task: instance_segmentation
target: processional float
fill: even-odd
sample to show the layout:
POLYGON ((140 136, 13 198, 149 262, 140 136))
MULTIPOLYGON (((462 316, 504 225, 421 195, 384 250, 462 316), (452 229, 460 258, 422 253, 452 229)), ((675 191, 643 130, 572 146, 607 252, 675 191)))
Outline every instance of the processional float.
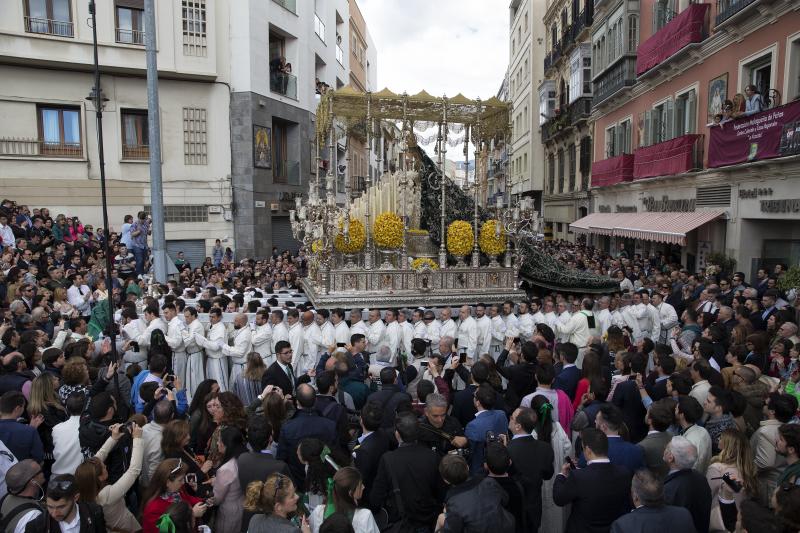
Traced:
POLYGON ((475 148, 475 161, 492 140, 506 140, 510 131, 510 105, 495 98, 470 100, 463 96, 436 98, 424 92, 414 95, 399 95, 386 90, 376 93, 361 93, 346 87, 323 95, 317 111, 317 170, 309 185, 307 199, 296 199, 296 209, 290 212, 293 235, 309 253, 309 276, 303 280, 303 289, 316 307, 365 307, 376 308, 494 303, 524 296, 518 284, 520 268, 525 260, 524 249, 536 239, 541 220, 530 199, 523 199, 517 206, 508 206, 501 197, 485 209, 478 205, 487 184, 476 168, 471 197, 444 175, 449 133, 463 131, 464 155, 468 162, 470 141, 475 148), (369 172, 360 180, 352 179, 350 160, 355 141, 365 143, 369 162, 376 145, 377 167, 382 170, 381 121, 397 124, 399 131, 399 149, 391 172, 377 173, 374 184, 369 172), (435 128, 438 166, 417 146, 413 127, 420 124, 435 128), (337 148, 343 139, 345 148, 344 202, 337 204, 337 148), (326 176, 320 176, 320 147, 327 145, 328 160, 326 176))

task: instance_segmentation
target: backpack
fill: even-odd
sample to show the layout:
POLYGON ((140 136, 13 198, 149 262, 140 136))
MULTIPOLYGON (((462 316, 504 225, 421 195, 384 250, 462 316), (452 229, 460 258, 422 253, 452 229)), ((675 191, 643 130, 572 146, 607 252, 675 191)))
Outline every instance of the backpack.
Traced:
POLYGON ((6 447, 4 443, 0 440, 0 498, 4 498, 7 493, 7 487, 5 479, 7 471, 14 465, 17 464, 18 461, 11 451, 6 447))

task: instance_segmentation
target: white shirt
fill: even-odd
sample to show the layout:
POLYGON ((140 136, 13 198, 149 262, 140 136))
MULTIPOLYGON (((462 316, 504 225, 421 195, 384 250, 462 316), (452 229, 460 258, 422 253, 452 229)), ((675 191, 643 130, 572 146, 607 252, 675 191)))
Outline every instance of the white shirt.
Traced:
POLYGON ((52 435, 54 448, 53 453, 55 461, 52 467, 52 471, 53 475, 67 474, 74 474, 76 469, 83 461, 83 457, 78 436, 80 424, 80 416, 72 416, 67 420, 55 425, 52 430, 52 435))
POLYGON ((159 317, 157 317, 150 321, 150 322, 138 338, 134 339, 141 346, 147 348, 150 346, 150 341, 152 332, 159 328, 166 336, 168 327, 165 321, 159 317))
POLYGON ((394 365, 402 343, 403 343, 403 333, 400 324, 395 320, 386 325, 383 338, 384 340, 383 344, 388 347, 390 358, 388 362, 392 365, 394 365))
POLYGON ((582 311, 572 315, 566 324, 558 323, 557 330, 560 338, 566 338, 566 342, 572 343, 579 348, 587 346, 590 334, 588 323, 588 319, 585 313, 589 311, 582 311))
POLYGON ((636 342, 641 339, 641 332, 637 318, 633 315, 633 306, 629 305, 620 309, 618 315, 618 319, 616 323, 620 328, 629 327, 632 331, 632 339, 636 342))
POLYGON ((503 316, 503 320, 506 328, 506 337, 519 337, 519 322, 515 314, 511 313, 509 315, 503 316))
POLYGON ((661 324, 660 313, 658 309, 651 304, 647 304, 646 308, 649 325, 650 337, 654 342, 659 342, 661 334, 661 324))
POLYGON ((344 343, 345 345, 350 344, 351 334, 350 329, 344 319, 335 326, 335 331, 334 336, 336 344, 344 343))
POLYGON ((612 322, 611 312, 606 308, 599 311, 595 313, 595 317, 598 327, 600 331, 600 335, 605 335, 612 322))
POLYGON ((636 340, 637 341, 645 337, 651 337, 650 322, 650 318, 647 310, 647 306, 641 303, 630 306, 630 313, 636 318, 641 334, 636 340))
POLYGON ((460 321, 457 331, 458 347, 459 352, 466 350, 467 357, 474 361, 475 361, 480 354, 477 353, 478 347, 478 332, 479 334, 477 323, 473 317, 469 316, 464 320, 460 321))
POLYGON ((231 336, 233 342, 233 346, 225 345, 222 348, 222 354, 231 358, 233 363, 238 364, 242 364, 246 363, 247 357, 252 350, 252 333, 248 325, 237 330, 235 329, 231 336))
POLYGON ((322 333, 320 327, 313 321, 308 325, 302 325, 303 333, 303 347, 305 355, 309 356, 316 362, 317 355, 318 355, 323 344, 322 339, 322 333))
POLYGON ((80 527, 80 521, 79 506, 76 504, 74 507, 75 511, 75 515, 72 520, 73 521, 67 522, 65 521, 59 522, 59 525, 61 533, 79 533, 81 528, 80 527))
POLYGON ((425 339, 427 334, 427 329, 425 324, 423 320, 419 320, 413 325, 414 333, 414 338, 425 339))
POLYGON ((426 339, 431 341, 431 345, 434 353, 439 353, 438 346, 441 336, 441 322, 437 319, 435 319, 426 325, 426 339))
POLYGON ((671 331, 678 323, 678 317, 675 308, 671 304, 662 301, 662 303, 657 308, 659 312, 660 326, 664 331, 661 336, 666 335, 665 340, 671 340, 671 331))
POLYGON ((251 336, 251 340, 254 351, 258 352, 262 359, 271 356, 273 352, 272 349, 272 339, 273 335, 272 328, 268 322, 260 326, 256 326, 251 336))
POLYGON ((407 321, 402 322, 398 322, 400 326, 402 334, 401 333, 402 343, 402 350, 405 351, 407 357, 411 359, 412 347, 412 341, 414 337, 414 327, 411 323, 407 321))
POLYGON ((491 318, 491 335, 490 346, 503 346, 505 341, 506 333, 506 324, 501 315, 491 318))
POLYGON ((91 304, 94 300, 91 291, 87 285, 79 285, 81 286, 71 285, 67 291, 67 295, 68 301, 72 306, 76 308, 81 316, 88 316, 91 312, 91 304), (84 298, 87 294, 89 295, 88 299, 84 298))
POLYGON ((559 333, 559 328, 564 327, 568 323, 572 316, 569 311, 565 311, 558 315, 554 329, 554 333, 555 332, 558 339, 563 342, 567 342, 568 336, 569 334, 565 332, 559 333))
POLYGON ((545 322, 550 328, 554 330, 558 320, 558 317, 554 311, 550 311, 552 312, 545 313, 545 322))

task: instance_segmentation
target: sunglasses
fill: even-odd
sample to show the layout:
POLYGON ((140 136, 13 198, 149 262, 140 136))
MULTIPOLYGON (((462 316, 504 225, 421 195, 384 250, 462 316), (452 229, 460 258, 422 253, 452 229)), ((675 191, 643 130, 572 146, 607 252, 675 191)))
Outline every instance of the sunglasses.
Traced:
POLYGON ((72 486, 74 482, 73 480, 52 480, 48 483, 47 488, 48 492, 57 490, 60 491, 68 491, 72 486))

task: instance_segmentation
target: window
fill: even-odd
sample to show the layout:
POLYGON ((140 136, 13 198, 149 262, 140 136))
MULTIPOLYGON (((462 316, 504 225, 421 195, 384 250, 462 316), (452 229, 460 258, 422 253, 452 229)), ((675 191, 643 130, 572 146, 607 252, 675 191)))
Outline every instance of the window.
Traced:
POLYGON ((570 58, 570 68, 569 103, 572 103, 582 96, 590 96, 592 93, 591 84, 591 62, 592 62, 590 45, 587 43, 576 47, 573 51, 570 58))
POLYGON ((182 0, 183 51, 184 55, 205 57, 207 53, 206 26, 206 5, 205 0, 182 0))
POLYGON ((122 155, 123 159, 149 159, 149 139, 147 110, 134 110, 124 109, 121 111, 122 123, 122 155))
POLYGON ((674 0, 657 0, 653 5, 653 33, 655 33, 665 26, 668 22, 674 18, 677 13, 675 13, 676 8, 674 0))
POLYGON ((788 47, 787 59, 789 63, 789 68, 787 72, 785 101, 790 101, 800 97, 800 35, 791 41, 788 47))
POLYGON ((191 108, 183 107, 184 156, 186 165, 207 165, 207 147, 206 110, 201 108, 191 108))
POLYGON ((744 75, 741 89, 743 90, 746 85, 751 84, 755 85, 763 96, 768 94, 771 87, 772 73, 772 54, 768 54, 759 58, 744 65, 744 75))
POLYGON ((573 143, 568 146, 568 163, 569 191, 574 191, 576 182, 576 145, 573 143))
POLYGON ((141 45, 145 45, 144 30, 144 17, 143 0, 116 0, 116 42, 130 44, 141 45))
POLYGON ((639 24, 638 15, 630 15, 628 18, 628 42, 627 53, 635 53, 638 47, 639 37, 639 24))
POLYGON ((315 33, 324 44, 325 41, 325 25, 315 12, 314 23, 314 27, 315 33))
POLYGON ((523 172, 527 172, 528 170, 528 154, 526 153, 524 154, 523 155, 523 172))
POLYGON ((695 133, 696 129, 697 116, 696 109, 696 92, 694 88, 677 96, 675 102, 674 137, 695 133))
POLYGON ((516 41, 513 37, 512 40, 511 47, 512 57, 515 52, 516 45, 516 41))
MULTIPOLYGON (((208 222, 208 207, 205 205, 164 205, 164 223, 195 222, 208 222)), ((149 215, 152 211, 152 205, 145 205, 143 211, 149 215)))
POLYGON ((552 153, 548 157, 548 178, 549 182, 548 189, 552 194, 555 190, 555 157, 552 153))
POLYGON ((559 233, 563 232, 563 223, 561 222, 557 222, 556 225, 556 229, 557 233, 559 233))
POLYGON ((74 157, 80 157, 82 153, 80 119, 80 112, 78 108, 66 107, 38 106, 39 154, 48 155, 74 157))
POLYGON ((656 105, 650 111, 645 111, 643 115, 640 119, 643 125, 643 137, 641 146, 648 146, 660 143, 673 138, 674 124, 674 102, 671 98, 656 105))
POLYGON ((273 120, 273 183, 288 183, 289 174, 288 153, 288 128, 286 124, 273 120))
POLYGON ((563 149, 558 150, 558 192, 563 194, 565 182, 564 153, 563 149))
POLYGON ((70 0, 25 0, 25 11, 24 20, 26 32, 53 35, 61 37, 74 37, 74 32, 71 14, 71 7, 70 0))
POLYGON ((582 191, 588 188, 589 179, 592 159, 592 141, 591 137, 587 136, 581 139, 580 148, 580 171, 582 178, 582 191))
POLYGON ((616 137, 616 125, 613 125, 605 129, 606 158, 608 159, 616 156, 617 149, 615 145, 616 137))
POLYGON ((631 119, 625 119, 619 123, 611 126, 606 129, 606 158, 617 157, 621 155, 631 153, 631 137, 632 133, 631 124, 631 119))
POLYGON ((556 104, 556 91, 555 80, 545 80, 539 88, 539 124, 543 125, 547 120, 553 116, 556 104))

